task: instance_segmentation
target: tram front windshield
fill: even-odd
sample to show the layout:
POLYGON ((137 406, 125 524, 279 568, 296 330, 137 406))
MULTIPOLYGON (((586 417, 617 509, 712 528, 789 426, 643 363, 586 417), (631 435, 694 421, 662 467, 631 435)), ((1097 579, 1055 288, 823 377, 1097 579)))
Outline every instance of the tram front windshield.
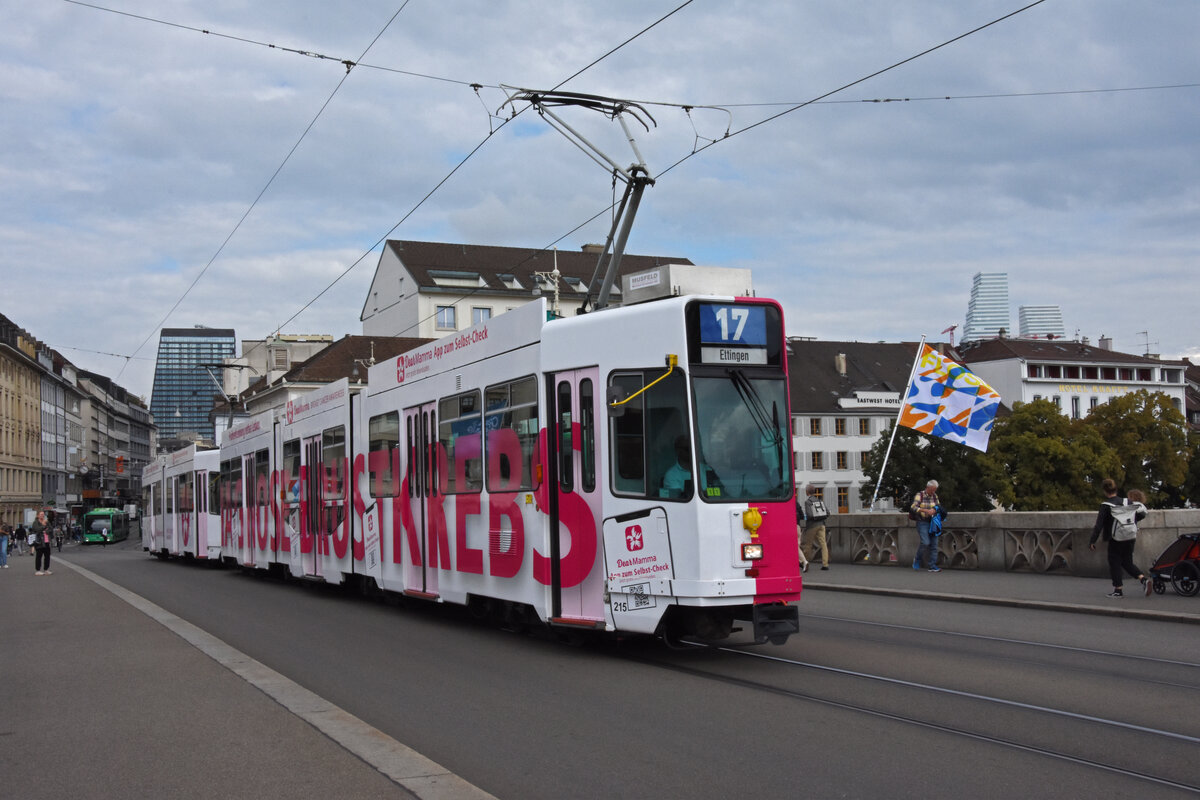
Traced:
POLYGON ((703 499, 713 502, 764 500, 778 500, 790 496, 792 483, 786 433, 787 417, 786 383, 781 376, 758 377, 742 369, 730 369, 721 374, 692 377, 697 429, 698 490, 703 499))

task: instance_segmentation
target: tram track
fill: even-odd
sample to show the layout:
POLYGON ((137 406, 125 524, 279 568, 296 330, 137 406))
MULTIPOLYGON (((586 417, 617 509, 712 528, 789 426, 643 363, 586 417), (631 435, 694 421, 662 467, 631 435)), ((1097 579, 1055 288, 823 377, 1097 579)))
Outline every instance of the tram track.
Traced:
MULTIPOLYGON (((1183 775, 1157 774, 1133 764, 1112 763, 1081 752, 1070 752, 1069 748, 1049 746, 1010 735, 983 730, 886 708, 887 703, 869 704, 837 697, 833 692, 817 692, 751 678, 731 672, 722 672, 692 663, 682 663, 642 655, 634 659, 650 666, 759 693, 769 693, 800 702, 812 703, 1039 756, 1126 777, 1195 795, 1200 795, 1200 777, 1193 778, 1194 771, 1183 775)), ((1063 743, 1106 739, 1116 733, 1140 737, 1150 737, 1169 750, 1179 749, 1179 759, 1158 759, 1170 763, 1190 763, 1191 754, 1200 742, 1200 737, 1174 731, 974 692, 800 660, 749 649, 692 643, 699 650, 740 659, 753 659, 817 674, 825 674, 902 690, 942 696, 953 701, 980 703, 1026 715, 1055 719, 1072 726, 1084 726, 1088 729, 1073 737, 1061 737, 1063 743)), ((989 719, 987 714, 972 717, 977 720, 989 719)))
POLYGON ((938 635, 978 641, 1000 643, 1076 653, 1126 659, 1149 663, 1200 669, 1200 662, 1167 659, 1135 653, 1127 653, 1031 640, 946 630, 925 627, 825 615, 811 614, 802 614, 800 618, 844 624, 849 624, 917 633, 938 635))

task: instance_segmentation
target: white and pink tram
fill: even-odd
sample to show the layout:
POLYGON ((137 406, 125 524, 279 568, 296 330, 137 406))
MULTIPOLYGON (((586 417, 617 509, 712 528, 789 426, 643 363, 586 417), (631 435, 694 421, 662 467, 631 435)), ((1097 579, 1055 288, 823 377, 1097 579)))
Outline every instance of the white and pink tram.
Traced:
POLYGON ((366 587, 435 601, 467 604, 505 619, 568 628, 714 640, 726 637, 744 620, 758 642, 781 642, 798 629, 799 572, 794 508, 784 330, 781 309, 772 301, 745 298, 679 297, 563 319, 549 319, 542 299, 371 367, 365 387, 344 380, 289 401, 286 410, 249 421, 224 439, 220 459, 222 556, 249 567, 286 569, 293 576, 335 582, 357 581, 366 587))
POLYGON ((194 444, 159 458, 147 465, 143 473, 143 501, 142 538, 144 548, 162 556, 180 556, 204 559, 221 557, 221 548, 217 490, 219 452, 214 449, 205 449, 194 444))

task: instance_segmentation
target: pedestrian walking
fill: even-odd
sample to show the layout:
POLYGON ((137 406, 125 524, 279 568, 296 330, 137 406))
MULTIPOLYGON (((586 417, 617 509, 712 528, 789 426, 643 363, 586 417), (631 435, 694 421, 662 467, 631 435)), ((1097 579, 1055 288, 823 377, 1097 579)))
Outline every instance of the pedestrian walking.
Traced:
POLYGON ((806 488, 806 497, 802 511, 804 518, 804 532, 802 538, 802 552, 807 550, 815 544, 819 549, 821 557, 822 570, 829 570, 829 554, 825 521, 828 516, 828 511, 820 495, 820 490, 814 485, 809 484, 806 488))
POLYGON ((1130 491, 1129 498, 1119 498, 1115 481, 1106 477, 1101 485, 1106 497, 1097 514, 1089 546, 1094 552, 1097 540, 1107 541, 1107 558, 1113 589, 1106 596, 1114 598, 1123 598, 1123 571, 1138 579, 1146 596, 1151 595, 1153 584, 1133 561, 1137 529, 1136 523, 1147 515, 1143 494, 1137 490, 1130 491))
POLYGON ((32 527, 33 545, 36 552, 35 561, 35 576, 48 575, 52 574, 50 567, 52 536, 52 529, 46 517, 45 511, 39 511, 32 527))
POLYGON ((922 553, 928 553, 928 571, 935 573, 942 571, 938 565, 938 535, 931 530, 931 521, 938 512, 941 505, 937 492, 939 485, 938 481, 930 479, 923 491, 915 495, 910 506, 910 516, 915 515, 920 542, 912 566, 914 570, 920 570, 922 566, 922 553))
POLYGON ((12 532, 11 526, 4 524, 0 529, 0 569, 8 569, 8 547, 12 532))
POLYGON ((800 567, 802 572, 807 572, 809 565, 809 561, 806 556, 803 536, 804 528, 803 530, 804 513, 799 493, 797 493, 795 501, 796 519, 796 527, 800 567))

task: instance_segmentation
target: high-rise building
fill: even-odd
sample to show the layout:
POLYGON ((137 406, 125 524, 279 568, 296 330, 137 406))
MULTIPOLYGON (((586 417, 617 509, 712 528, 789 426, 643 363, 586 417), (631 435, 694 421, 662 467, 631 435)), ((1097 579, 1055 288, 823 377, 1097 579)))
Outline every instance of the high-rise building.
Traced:
POLYGON ((1065 330, 1061 307, 1057 305, 1041 305, 1037 306, 1019 306, 1019 335, 1024 338, 1065 338, 1065 330))
POLYGON ((151 401, 151 410, 158 427, 158 438, 163 447, 170 447, 168 442, 192 434, 211 440, 214 436, 214 427, 210 419, 214 396, 223 394, 212 376, 220 380, 222 359, 235 356, 235 330, 197 327, 191 328, 165 328, 161 330, 151 401))
POLYGON ((1008 293, 1008 273, 989 273, 979 272, 974 275, 966 319, 965 332, 961 341, 965 342, 998 337, 1002 330, 1006 333, 1011 333, 1010 312, 1008 293))

